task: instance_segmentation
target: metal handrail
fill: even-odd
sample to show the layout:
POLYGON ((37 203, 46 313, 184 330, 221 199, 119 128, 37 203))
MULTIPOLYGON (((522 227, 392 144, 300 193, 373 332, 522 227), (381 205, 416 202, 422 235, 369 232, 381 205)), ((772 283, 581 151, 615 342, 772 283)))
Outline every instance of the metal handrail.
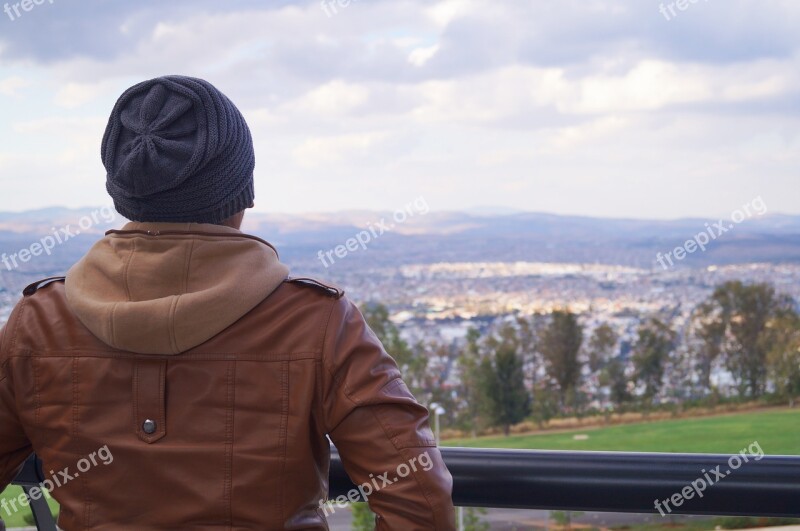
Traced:
POLYGON ((12 484, 20 485, 27 496, 33 515, 35 524, 38 530, 43 531, 57 531, 56 524, 46 500, 43 496, 31 497, 31 488, 40 488, 42 483, 45 479, 42 470, 41 462, 36 455, 31 455, 26 461, 12 484))
MULTIPOLYGON (((442 448, 441 452, 454 481, 453 498, 456 506, 531 509, 642 513, 659 514, 655 501, 663 501, 691 486, 692 482, 704 478, 704 472, 715 480, 714 471, 719 464, 721 474, 728 470, 729 455, 709 454, 600 452, 442 448)), ((800 456, 770 456, 757 459, 748 455, 748 462, 739 465, 722 479, 702 491, 702 498, 695 494, 675 508, 670 501, 671 512, 664 510, 665 514, 800 517, 800 456)), ((330 477, 330 499, 345 494, 354 487, 347 475, 338 456, 334 453, 330 477)))
MULTIPOLYGON (((800 456, 747 456, 747 463, 741 455, 735 461, 731 456, 718 454, 696 454, 517 450, 442 448, 441 452, 454 480, 453 500, 459 506, 611 512, 660 513, 654 501, 659 500, 664 514, 800 517, 800 456), (700 481, 717 480, 700 491, 700 481), (680 506, 671 500, 680 495, 680 506), (663 503, 669 500, 667 512, 663 503)), ((332 447, 330 478, 330 500, 348 494, 355 486, 347 475, 337 451, 332 447)), ((32 455, 15 480, 28 493, 44 479, 39 461, 32 455)), ((31 500, 31 506, 38 530, 57 531, 45 499, 31 500)))

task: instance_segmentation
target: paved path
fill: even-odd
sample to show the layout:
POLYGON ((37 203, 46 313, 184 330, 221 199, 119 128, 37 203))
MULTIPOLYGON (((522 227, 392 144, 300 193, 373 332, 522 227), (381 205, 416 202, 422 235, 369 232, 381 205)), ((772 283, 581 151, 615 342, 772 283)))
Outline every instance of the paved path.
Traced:
MULTIPOLYGON (((481 517, 483 521, 490 523, 492 531, 512 531, 545 530, 554 524, 549 515, 549 511, 535 510, 487 509, 487 514, 481 517)), ((663 518, 657 514, 648 515, 625 513, 589 513, 573 518, 573 529, 588 528, 606 529, 613 527, 641 523, 654 523, 663 522, 666 526, 671 523, 669 519, 663 518)), ((350 515, 349 510, 339 510, 328 517, 331 531, 350 531, 350 515)), ((676 517, 672 523, 688 519, 706 519, 710 517, 676 517)), ((794 531, 796 530, 787 528, 786 531, 794 531)))

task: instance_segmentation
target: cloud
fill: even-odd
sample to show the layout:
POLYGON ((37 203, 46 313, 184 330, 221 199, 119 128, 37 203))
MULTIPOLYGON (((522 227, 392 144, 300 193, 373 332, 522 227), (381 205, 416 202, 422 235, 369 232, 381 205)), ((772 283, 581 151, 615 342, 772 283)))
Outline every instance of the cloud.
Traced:
POLYGON ((409 54, 408 61, 415 66, 420 67, 427 63, 430 59, 436 55, 440 48, 439 43, 431 46, 416 48, 409 54))
POLYGON ((369 89, 363 85, 347 83, 337 79, 315 88, 286 106, 287 110, 295 112, 301 111, 306 113, 330 115, 337 116, 349 113, 355 110, 366 102, 369 96, 369 89))
POLYGON ((445 0, 428 6, 424 9, 425 15, 431 19, 438 27, 445 28, 451 24, 455 19, 474 13, 479 10, 488 7, 487 2, 480 2, 473 0, 445 0))
POLYGON ((334 164, 340 164, 348 159, 369 157, 379 145, 387 139, 389 135, 385 132, 378 131, 374 132, 360 133, 325 137, 315 137, 309 138, 295 148, 292 154, 297 164, 306 168, 322 168, 334 164))
POLYGON ((0 95, 14 97, 18 95, 18 91, 29 86, 31 83, 22 78, 17 76, 13 76, 0 80, 0 95))
POLYGON ((100 95, 113 94, 114 85, 108 82, 82 83, 69 82, 59 89, 54 98, 54 102, 57 106, 69 109, 79 107, 89 102, 96 101, 100 95))
POLYGON ((689 72, 677 65, 658 61, 647 60, 640 63, 623 75, 609 75, 589 76, 579 82, 579 94, 577 100, 563 104, 561 108, 575 112, 596 113, 659 109, 669 105, 698 102, 710 99, 713 95, 708 77, 689 72))
POLYGON ((27 134, 42 134, 59 135, 61 131, 69 130, 73 133, 73 137, 89 135, 95 137, 104 131, 106 124, 105 119, 97 117, 55 117, 54 116, 14 123, 12 127, 16 133, 27 134))

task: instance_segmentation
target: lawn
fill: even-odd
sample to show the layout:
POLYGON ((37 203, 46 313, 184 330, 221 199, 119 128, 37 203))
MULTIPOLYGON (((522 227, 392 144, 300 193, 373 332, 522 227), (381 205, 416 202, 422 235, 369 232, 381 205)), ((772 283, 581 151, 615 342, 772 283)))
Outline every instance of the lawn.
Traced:
POLYGON ((763 410, 718 416, 670 420, 574 430, 555 433, 542 433, 504 437, 484 437, 473 439, 452 439, 443 441, 442 446, 484 447, 491 448, 614 451, 708 453, 732 454, 757 441, 766 454, 800 455, 800 408, 795 409, 763 410), (588 436, 576 439, 575 435, 588 436))
MULTIPOLYGON (((13 511, 10 505, 7 510, 12 512, 11 517, 7 512, 0 509, 0 518, 2 518, 8 528, 17 527, 24 527, 32 524, 25 522, 24 518, 26 517, 30 518, 30 511, 27 507, 17 511, 13 511)), ((15 499, 23 492, 20 487, 12 486, 7 489, 0 495, 0 499, 4 499, 9 500, 13 498, 15 499)), ((54 513, 57 509, 57 503, 51 498, 47 500, 54 513)))

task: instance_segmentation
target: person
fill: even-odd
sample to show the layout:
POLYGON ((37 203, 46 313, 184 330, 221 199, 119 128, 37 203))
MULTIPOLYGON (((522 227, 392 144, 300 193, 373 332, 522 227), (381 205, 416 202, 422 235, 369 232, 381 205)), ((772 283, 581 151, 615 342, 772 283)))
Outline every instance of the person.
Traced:
POLYGON ((327 529, 326 517, 339 507, 326 500, 332 440, 352 481, 365 493, 379 530, 454 530, 451 478, 430 430, 427 411, 410 393, 396 364, 341 289, 317 280, 291 277, 270 243, 240 231, 244 211, 254 205, 254 151, 247 123, 232 102, 206 80, 168 75, 140 83, 124 92, 114 107, 102 141, 101 157, 107 172, 106 187, 117 211, 131 222, 109 231, 61 278, 46 279, 28 286, 0 334, 0 491, 9 484, 22 462, 33 452, 40 456, 49 492, 60 504, 59 527, 66 530, 124 529, 327 529))

